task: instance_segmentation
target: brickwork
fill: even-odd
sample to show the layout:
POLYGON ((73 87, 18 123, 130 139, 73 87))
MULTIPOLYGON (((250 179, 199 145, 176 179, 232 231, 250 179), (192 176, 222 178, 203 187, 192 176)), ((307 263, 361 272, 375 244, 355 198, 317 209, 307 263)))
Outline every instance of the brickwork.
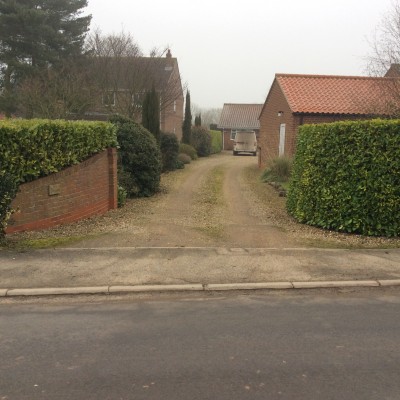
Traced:
POLYGON ((45 229, 50 227, 83 219, 106 212, 111 209, 117 208, 117 162, 116 149, 110 148, 77 165, 71 166, 60 172, 21 185, 18 193, 12 204, 13 209, 19 210, 12 217, 5 233, 12 233, 22 231, 45 229))

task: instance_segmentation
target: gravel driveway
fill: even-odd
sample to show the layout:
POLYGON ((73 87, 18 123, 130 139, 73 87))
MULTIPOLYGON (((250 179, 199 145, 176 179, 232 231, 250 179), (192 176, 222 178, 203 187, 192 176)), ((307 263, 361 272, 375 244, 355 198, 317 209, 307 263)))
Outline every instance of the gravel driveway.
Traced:
POLYGON ((47 247, 55 245, 84 248, 125 247, 211 247, 248 248, 288 248, 311 247, 333 248, 340 247, 372 248, 377 247, 400 247, 400 239, 370 238, 325 231, 296 223, 287 214, 285 208, 285 199, 279 197, 274 189, 260 181, 256 157, 248 156, 233 157, 230 151, 192 162, 185 169, 162 175, 162 190, 155 197, 129 200, 123 208, 111 211, 105 215, 76 223, 51 229, 46 231, 10 235, 8 240, 10 244, 17 243, 30 247, 47 247))

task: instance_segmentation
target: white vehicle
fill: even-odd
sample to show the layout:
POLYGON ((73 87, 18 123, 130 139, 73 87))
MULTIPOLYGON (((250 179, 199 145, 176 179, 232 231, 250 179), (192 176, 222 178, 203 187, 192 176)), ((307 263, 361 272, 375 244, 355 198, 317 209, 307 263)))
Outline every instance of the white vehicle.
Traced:
POLYGON ((254 131, 237 131, 236 135, 235 135, 233 151, 233 155, 236 155, 240 153, 250 153, 254 156, 256 156, 257 150, 257 142, 256 135, 254 131))

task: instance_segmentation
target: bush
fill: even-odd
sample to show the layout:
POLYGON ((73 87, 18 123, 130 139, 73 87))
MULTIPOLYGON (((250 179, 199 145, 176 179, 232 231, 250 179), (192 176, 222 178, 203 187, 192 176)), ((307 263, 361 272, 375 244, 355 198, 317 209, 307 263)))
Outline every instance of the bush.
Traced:
POLYGON ((7 225, 7 222, 12 213, 11 204, 17 193, 18 189, 18 179, 11 174, 5 173, 0 176, 0 237, 3 236, 7 225))
POLYGON ((177 167, 177 163, 179 151, 179 143, 177 138, 175 134, 170 133, 166 133, 161 135, 160 147, 161 151, 162 159, 162 172, 169 171, 174 171, 177 167))
POLYGON ((179 147, 179 153, 187 154, 193 160, 197 160, 198 158, 198 156, 196 150, 193 146, 183 143, 181 143, 179 147))
POLYGON ((333 230, 371 235, 399 236, 400 232, 400 121, 390 121, 375 120, 371 121, 345 122, 330 124, 304 126, 300 129, 287 202, 288 212, 301 222, 333 230))
POLYGON ((118 184, 117 197, 118 207, 120 208, 124 206, 126 204, 127 192, 125 188, 123 186, 119 185, 118 184))
POLYGON ((208 157, 211 153, 211 136, 208 130, 203 127, 192 127, 192 131, 191 135, 192 145, 196 150, 199 157, 208 157))
POLYGON ((119 116, 113 116, 110 120, 117 129, 117 137, 119 145, 118 158, 118 178, 120 185, 124 187, 127 192, 128 197, 147 197, 156 193, 159 189, 161 170, 161 156, 159 148, 153 135, 140 125, 129 119, 119 116))
POLYGON ((221 152, 223 146, 222 135, 221 131, 213 130, 210 131, 211 137, 211 154, 216 154, 221 152))
POLYGON ((269 167, 265 169, 260 179, 265 182, 276 182, 280 183, 287 182, 291 175, 292 163, 292 159, 288 157, 277 157, 272 160, 269 167))
POLYGON ((185 167, 185 165, 181 160, 177 159, 176 165, 176 169, 184 169, 185 167))
POLYGON ((109 147, 116 147, 117 143, 116 134, 114 128, 111 124, 100 122, 49 120, 13 120, 0 121, 0 175, 6 172, 11 173, 20 182, 31 181, 39 177, 48 175, 71 165, 76 164, 97 153, 109 147))
POLYGON ((191 160, 192 160, 191 157, 186 154, 182 153, 181 152, 178 156, 178 160, 184 164, 190 164, 191 160))

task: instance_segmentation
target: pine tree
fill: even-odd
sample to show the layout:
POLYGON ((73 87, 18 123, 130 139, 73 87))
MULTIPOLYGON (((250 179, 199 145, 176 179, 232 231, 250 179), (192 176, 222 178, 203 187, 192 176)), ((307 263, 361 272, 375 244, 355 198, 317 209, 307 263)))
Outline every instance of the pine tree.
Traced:
POLYGON ((156 91, 154 85, 151 91, 146 93, 146 95, 143 101, 142 110, 142 126, 152 133, 156 139, 159 144, 160 140, 160 102, 159 97, 156 91))
POLYGON ((185 108, 185 114, 183 123, 182 128, 182 143, 189 144, 191 144, 191 134, 192 120, 191 109, 190 98, 190 94, 189 90, 187 90, 185 108))
POLYGON ((87 6, 87 0, 0 0, 0 87, 3 91, 0 101, 0 107, 9 114, 16 105, 13 104, 14 92, 19 82, 37 70, 51 67, 55 68, 64 60, 82 54, 85 37, 89 27, 91 16, 81 16, 82 9, 87 6))

